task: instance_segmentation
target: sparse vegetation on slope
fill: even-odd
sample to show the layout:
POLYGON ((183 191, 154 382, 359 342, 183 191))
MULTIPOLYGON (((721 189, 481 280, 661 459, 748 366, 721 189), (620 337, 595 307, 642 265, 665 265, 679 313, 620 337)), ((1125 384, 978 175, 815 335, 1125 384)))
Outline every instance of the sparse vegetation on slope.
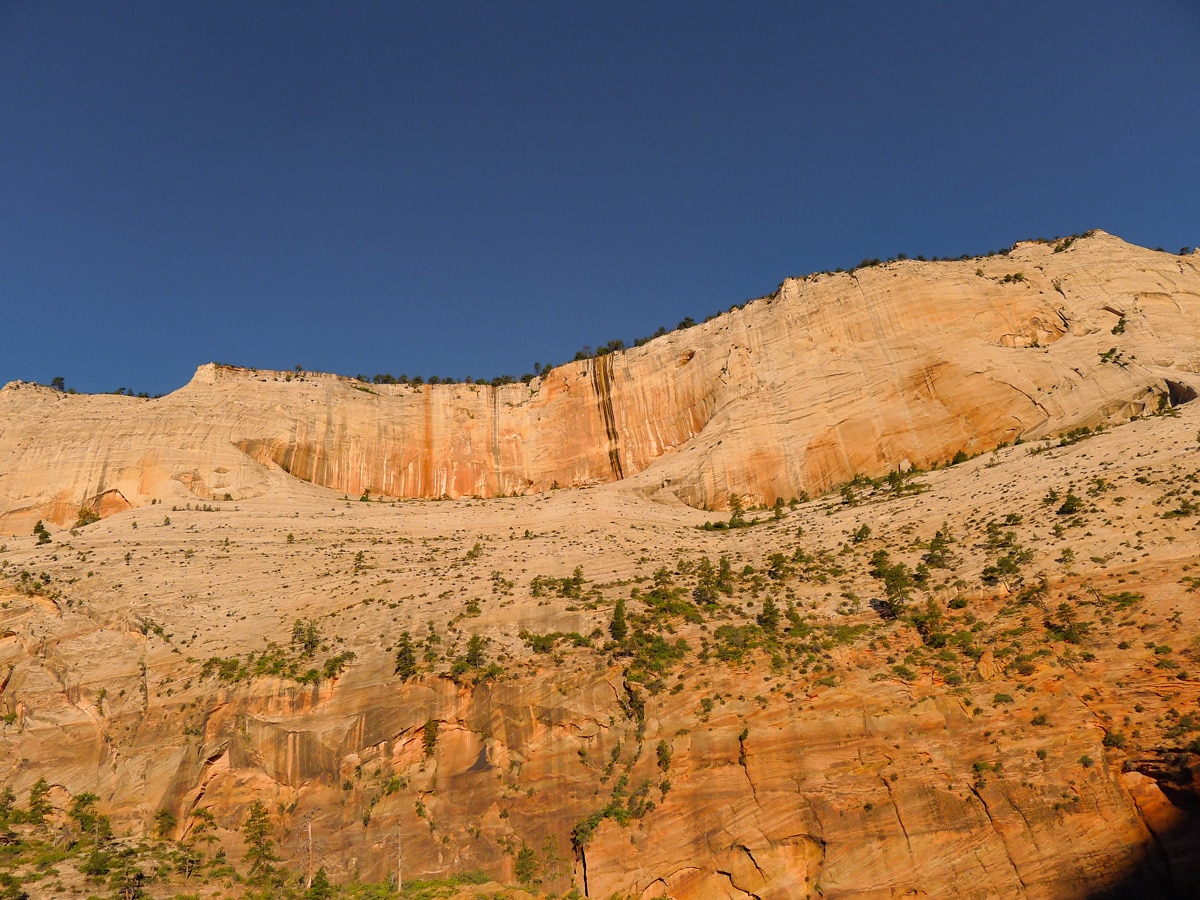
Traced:
MULTIPOLYGON (((728 514, 682 506, 667 475, 523 497, 404 502, 365 483, 331 491, 273 468, 256 495, 240 462, 179 473, 160 511, 108 496, 103 526, 75 520, 96 489, 59 503, 58 516, 27 509, 0 550, 0 731, 8 762, 0 780, 0 889, 36 896, 393 897, 387 882, 401 868, 408 896, 643 894, 660 879, 679 895, 829 891, 903 891, 969 883, 983 893, 1086 894, 1107 887, 1131 864, 1188 846, 1188 831, 1147 851, 1144 842, 1175 827, 1163 816, 1194 800, 1200 757, 1200 663, 1197 414, 1179 386, 1144 390, 1129 425, 1066 417, 1035 444, 942 443, 936 459, 847 468, 824 493, 731 486, 728 514)), ((1079 257, 1086 241, 975 265, 1007 305, 1037 292, 1065 296, 1038 267, 1079 257)), ((1147 324, 1131 305, 1102 313, 1089 356, 1136 337, 1147 324)), ((376 403, 358 390, 299 371, 271 397, 328 389, 342 403, 376 403)), ((905 386, 903 396, 949 391, 934 368, 905 386)), ((1154 887, 1187 889, 1184 864, 1147 874, 1154 887)), ((1123 366, 1095 361, 1094 378, 1132 378, 1123 366)), ((893 275, 881 264, 854 276, 863 284, 893 275)), ((297 446, 280 451, 289 469, 307 465, 297 446)), ((1030 344, 993 346, 995 354, 1041 353, 1030 344)), ((673 466, 693 451, 683 443, 668 455, 673 466)), ((685 354, 668 361, 683 371, 698 364, 685 354)), ((500 439, 487 471, 510 450, 500 439)))

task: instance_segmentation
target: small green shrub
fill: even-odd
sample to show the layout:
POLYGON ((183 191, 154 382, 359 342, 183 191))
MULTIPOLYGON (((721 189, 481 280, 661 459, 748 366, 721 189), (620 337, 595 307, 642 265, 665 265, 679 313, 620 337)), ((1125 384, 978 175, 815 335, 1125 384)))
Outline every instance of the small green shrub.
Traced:
POLYGON ((1084 504, 1081 498, 1070 491, 1065 500, 1056 510, 1057 514, 1065 516, 1077 514, 1084 510, 1084 504))
POLYGON ((1124 746, 1126 740, 1125 735, 1118 731, 1110 731, 1105 734, 1102 741, 1104 747, 1112 749, 1118 749, 1124 746))

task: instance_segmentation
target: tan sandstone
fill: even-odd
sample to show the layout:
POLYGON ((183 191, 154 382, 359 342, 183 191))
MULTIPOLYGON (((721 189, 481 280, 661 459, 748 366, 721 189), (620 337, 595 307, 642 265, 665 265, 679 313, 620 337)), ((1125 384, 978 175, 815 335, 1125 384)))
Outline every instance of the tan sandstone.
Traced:
POLYGON ((536 849, 545 890, 686 898, 1082 897, 1120 882, 1200 890, 1194 827, 1182 801, 1198 759, 1168 726, 1200 707, 1197 517, 1184 506, 1200 476, 1200 405, 1182 402, 1200 381, 1200 282, 1196 261, 1138 249, 1101 232, 1058 254, 1048 244, 1020 244, 1009 256, 958 263, 909 262, 786 282, 774 297, 604 361, 566 364, 530 386, 371 387, 332 376, 202 368, 188 386, 162 399, 69 396, 23 383, 0 391, 0 511, 11 536, 0 553, 0 782, 23 794, 44 775, 63 821, 71 795, 93 790, 118 828, 143 833, 161 808, 177 814, 181 838, 195 809, 211 810, 232 859, 242 858, 240 826, 254 797, 268 802, 285 862, 304 866, 303 825, 311 821, 321 863, 337 877, 383 878, 394 869, 396 831, 402 833, 408 878, 477 870, 511 883, 516 846, 536 849), (616 599, 641 616, 656 569, 686 586, 701 556, 766 573, 775 554, 825 561, 771 580, 747 575, 703 624, 672 619, 663 635, 691 648, 656 684, 634 678, 628 658, 603 646, 616 599), (954 564, 913 595, 954 623, 944 659, 908 623, 882 620, 870 605, 882 595, 868 559, 881 548, 914 565, 943 523, 956 537, 954 564), (732 489, 752 505, 833 487, 855 475, 946 461, 961 449, 983 456, 916 476, 921 492, 818 496, 742 530, 699 529, 732 489), (328 654, 354 652, 344 670, 309 685, 270 675, 227 682, 203 673, 204 663, 287 646, 297 618, 317 623, 328 654), (722 662, 718 627, 752 625, 767 595, 794 606, 817 645, 806 657, 774 662, 766 651, 722 662), (1021 580, 986 583, 991 521, 1031 552, 1021 580), (422 638, 432 625, 443 643, 429 671, 404 682, 393 672, 400 631, 422 638), (500 669, 477 683, 446 674, 474 634, 500 669), (1065 446, 1035 438, 1157 411, 1164 395, 1178 414, 1143 418, 1065 446), (568 577, 578 565, 596 593, 576 600, 534 591, 534 576, 568 577), (579 847, 571 833, 615 798, 641 793, 639 815, 602 817, 579 847), (532 651, 520 634, 597 633, 590 647, 532 651), (1063 603, 1089 626, 1079 644, 1053 637, 1063 603), (1086 499, 1077 523, 1044 499, 1071 491, 1086 499), (68 531, 83 503, 99 507, 103 520, 68 531), (46 546, 29 534, 35 517, 56 523, 46 546), (427 754, 424 727, 438 722, 437 745, 427 754), (976 640, 978 658, 954 650, 976 640))

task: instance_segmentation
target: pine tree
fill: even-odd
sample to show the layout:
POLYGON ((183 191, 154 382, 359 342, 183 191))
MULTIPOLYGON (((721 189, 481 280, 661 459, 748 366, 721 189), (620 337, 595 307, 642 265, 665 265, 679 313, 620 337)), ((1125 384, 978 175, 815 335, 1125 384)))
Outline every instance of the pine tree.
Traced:
POLYGON ((523 842, 517 854, 514 867, 514 873, 521 884, 527 886, 531 885, 535 881, 539 866, 536 852, 523 842))
POLYGON ((16 808, 16 797, 10 786, 6 786, 0 793, 0 826, 6 826, 11 822, 18 820, 19 816, 19 812, 16 808))
POLYGON ((330 900, 335 896, 333 887, 328 878, 325 868, 321 867, 317 871, 313 877, 312 882, 305 894, 305 900, 330 900))
POLYGON ((417 673, 417 662, 415 649, 409 631, 404 631, 400 634, 396 653, 395 674, 400 676, 402 680, 406 681, 417 673))
POLYGON ((247 844, 245 858, 250 864, 249 873, 251 877, 266 875, 272 871, 272 864, 277 858, 273 849, 274 843, 271 837, 272 827, 267 809, 261 800, 255 800, 248 816, 242 828, 242 832, 247 844))
POLYGON ((76 822, 82 834, 90 834, 97 830, 99 818, 95 808, 99 799, 96 794, 89 792, 76 795, 73 799, 69 814, 72 819, 76 822))
POLYGON ((610 634, 615 641, 619 642, 624 641, 627 635, 627 626, 625 616, 625 602, 623 598, 618 598, 609 627, 610 634))
POLYGON ((25 817, 26 821, 32 824, 44 824, 45 817, 52 811, 52 807, 48 799, 48 795, 50 791, 50 787, 44 777, 38 779, 30 789, 28 809, 25 817))
POLYGON ((155 815, 155 835, 160 840, 167 840, 174 830, 177 824, 177 820, 174 814, 168 809, 160 809, 155 815))
POLYGON ((702 557, 696 568, 696 586, 693 591, 693 598, 697 605, 706 606, 715 602, 717 598, 717 576, 716 571, 710 559, 706 557, 702 557))
POLYGON ((439 728, 439 724, 437 720, 431 719, 424 724, 422 736, 425 757, 432 757, 436 750, 439 728))
POLYGON ((767 596, 763 602, 761 612, 757 617, 757 621, 764 631, 772 634, 777 630, 779 622, 779 614, 777 606, 771 597, 767 596))
POLYGON ((146 880, 146 874, 137 866, 137 854, 130 848, 119 854, 109 879, 109 886, 114 890, 114 896, 120 900, 136 900, 145 896, 144 884, 146 880))
POLYGON ((468 666, 475 669, 482 668, 486 660, 485 650, 486 640, 481 636, 476 634, 471 636, 468 643, 468 648, 465 656, 465 660, 468 666))
POLYGON ((731 515, 729 521, 729 528, 745 527, 744 509, 740 497, 735 494, 731 494, 729 499, 731 515))
POLYGON ((718 590, 727 595, 732 595, 734 590, 734 576, 730 562, 727 557, 722 556, 719 562, 719 566, 717 580, 717 586, 718 590))

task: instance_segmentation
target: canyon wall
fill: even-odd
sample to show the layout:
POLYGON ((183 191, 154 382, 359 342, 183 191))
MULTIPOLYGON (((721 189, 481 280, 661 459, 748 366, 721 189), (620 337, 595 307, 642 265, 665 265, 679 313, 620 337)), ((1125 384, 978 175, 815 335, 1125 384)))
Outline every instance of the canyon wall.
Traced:
POLYGON ((337 882, 388 877, 402 832, 406 879, 444 877, 477 870, 512 884, 520 848, 535 852, 542 889, 597 897, 747 898, 1092 897, 1128 878, 1136 896, 1193 896, 1200 887, 1200 819, 1195 813, 1200 757, 1200 626, 1194 489, 1200 476, 1200 404, 1185 404, 1178 415, 1147 418, 1061 448, 1018 447, 923 475, 919 491, 816 499, 743 529, 705 530, 702 511, 654 501, 620 483, 530 497, 406 503, 344 501, 290 479, 264 497, 121 512, 40 545, 31 533, 0 545, 0 782, 23 802, 39 777, 50 783, 53 829, 69 830, 72 797, 92 791, 119 833, 149 834, 160 811, 174 815, 173 840, 194 838, 198 812, 213 815, 217 845, 245 872, 244 822, 254 799, 266 803, 280 860, 301 871, 313 854, 337 882), (911 597, 911 609, 940 616, 941 641, 878 609, 877 552, 917 567, 937 528, 956 536, 947 559, 911 597), (983 522, 1006 522, 995 537, 1030 553, 1005 584, 985 575, 998 553, 983 522), (730 593, 698 602, 700 560, 731 560, 730 593), (275 655, 319 672, 331 656, 347 663, 307 681, 271 673, 275 655), (614 602, 628 602, 629 642, 609 641, 614 602), (397 652, 406 632, 418 646, 416 673, 397 672, 397 652), (294 637, 296 620, 312 623, 321 647, 303 657, 294 637), (544 586, 579 567, 583 582, 573 594, 544 586), (483 663, 458 668, 473 636, 485 639, 483 663), (781 620, 774 638, 758 626, 770 597, 781 620), (673 606, 657 605, 649 593, 664 577, 673 606), (1073 489, 1084 499, 1070 516, 1056 507, 1073 489))
POLYGON ((529 385, 370 385, 332 375, 202 366, 187 386, 161 399, 72 395, 17 381, 0 391, 0 529, 13 534, 0 543, 0 782, 23 802, 39 778, 50 783, 51 827, 69 831, 72 798, 91 791, 120 834, 147 835, 160 811, 175 816, 172 840, 196 838, 197 813, 213 815, 216 841, 244 871, 243 825, 254 799, 267 803, 281 860, 297 871, 315 857, 338 880, 387 877, 402 833, 408 878, 481 871, 511 884, 520 851, 533 851, 544 890, 682 898, 1088 897, 1126 882, 1149 896, 1200 891, 1200 714, 1197 505, 1200 356, 1200 259, 1142 250, 1098 232, 1069 244, 1022 243, 1006 255, 959 262, 906 261, 786 281, 775 295, 628 351, 556 367, 529 385), (700 507, 724 505, 730 492, 762 503, 913 465, 930 471, 749 515, 754 527, 713 529, 700 507), (888 559, 907 565, 909 595, 898 614, 884 603, 888 559), (1125 422, 1089 437, 1016 446, 1014 442, 1125 422), (701 579, 724 559, 729 578, 721 591, 701 579), (628 635, 615 637, 616 603, 628 603, 628 635), (398 649, 414 642, 413 671, 401 672, 398 649), (296 623, 317 635, 315 650, 296 642, 296 623), (37 518, 52 524, 44 540, 30 533, 37 518), (73 526, 82 506, 101 519, 73 526), (949 541, 933 562, 935 529, 949 541), (485 659, 468 663, 473 638, 485 659))
POLYGON ((1200 270, 1196 255, 1181 257, 1134 247, 1101 231, 1057 251, 1049 243, 1019 243, 1007 255, 953 262, 905 261, 785 281, 775 294, 628 351, 558 366, 527 385, 367 385, 329 374, 265 372, 205 364, 187 386, 160 399, 69 395, 15 382, 0 392, 0 526, 22 531, 40 517, 64 525, 85 503, 106 512, 160 501, 262 494, 275 471, 349 494, 424 498, 523 494, 634 477, 647 491, 665 488, 690 506, 721 507, 733 491, 756 503, 823 491, 860 473, 877 475, 904 464, 925 468, 1013 441, 1121 420, 1156 409, 1160 396, 1193 395, 1200 382, 1200 270))

